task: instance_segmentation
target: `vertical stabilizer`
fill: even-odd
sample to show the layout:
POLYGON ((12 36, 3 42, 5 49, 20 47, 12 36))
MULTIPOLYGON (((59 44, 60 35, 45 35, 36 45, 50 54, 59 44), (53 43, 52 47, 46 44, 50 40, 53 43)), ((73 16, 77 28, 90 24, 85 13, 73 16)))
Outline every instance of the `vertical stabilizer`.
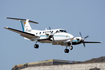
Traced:
POLYGON ((29 23, 29 22, 37 24, 39 23, 28 19, 24 19, 18 18, 6 17, 6 19, 7 19, 19 20, 21 22, 22 30, 25 32, 29 32, 30 33, 32 29, 29 23))
POLYGON ((22 26, 22 30, 25 32, 31 32, 32 29, 29 23, 29 20, 27 18, 26 21, 21 21, 23 20, 20 21, 22 26))

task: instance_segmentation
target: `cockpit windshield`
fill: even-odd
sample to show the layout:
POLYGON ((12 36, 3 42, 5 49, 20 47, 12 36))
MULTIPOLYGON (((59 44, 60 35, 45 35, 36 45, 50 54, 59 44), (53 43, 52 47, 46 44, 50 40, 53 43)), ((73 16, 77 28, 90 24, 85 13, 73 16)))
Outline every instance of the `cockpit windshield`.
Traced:
POLYGON ((65 30, 59 30, 59 32, 63 32, 67 33, 67 31, 65 30))

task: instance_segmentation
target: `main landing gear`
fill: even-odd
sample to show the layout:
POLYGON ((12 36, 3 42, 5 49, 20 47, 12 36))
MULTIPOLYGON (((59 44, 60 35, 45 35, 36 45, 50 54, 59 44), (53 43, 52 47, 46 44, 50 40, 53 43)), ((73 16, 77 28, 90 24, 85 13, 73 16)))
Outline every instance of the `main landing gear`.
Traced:
POLYGON ((40 45, 36 44, 35 43, 34 48, 38 49, 40 47, 38 46, 40 45))
POLYGON ((65 49, 64 51, 65 53, 69 53, 69 49, 65 49))
MULTIPOLYGON (((66 49, 64 51, 65 53, 69 53, 69 48, 68 50, 66 45, 66 49)), ((73 50, 73 46, 70 46, 70 50, 73 50)))

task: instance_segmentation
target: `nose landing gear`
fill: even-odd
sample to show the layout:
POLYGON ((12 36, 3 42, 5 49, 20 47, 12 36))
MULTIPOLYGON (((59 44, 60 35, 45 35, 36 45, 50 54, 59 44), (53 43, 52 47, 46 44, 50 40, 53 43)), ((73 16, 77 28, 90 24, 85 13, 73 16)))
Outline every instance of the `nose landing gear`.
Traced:
POLYGON ((70 50, 73 50, 73 46, 70 46, 70 50))

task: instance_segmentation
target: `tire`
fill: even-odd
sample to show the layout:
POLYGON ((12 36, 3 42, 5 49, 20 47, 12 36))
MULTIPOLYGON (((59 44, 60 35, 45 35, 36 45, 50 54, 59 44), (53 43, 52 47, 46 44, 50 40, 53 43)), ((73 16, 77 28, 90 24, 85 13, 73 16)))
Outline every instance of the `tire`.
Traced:
POLYGON ((38 49, 40 47, 38 46, 40 45, 36 44, 35 43, 34 48, 38 49))
POLYGON ((69 49, 65 49, 64 51, 65 53, 69 53, 69 49))

